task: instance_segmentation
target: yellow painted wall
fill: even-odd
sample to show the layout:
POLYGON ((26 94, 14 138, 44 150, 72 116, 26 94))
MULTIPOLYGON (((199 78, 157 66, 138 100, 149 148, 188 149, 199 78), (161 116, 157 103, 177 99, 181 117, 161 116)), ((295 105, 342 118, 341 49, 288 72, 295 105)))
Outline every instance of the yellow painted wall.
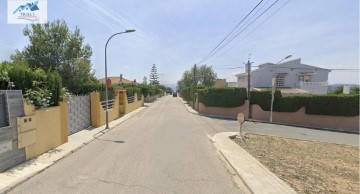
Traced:
MULTIPOLYGON (((135 99, 133 103, 128 104, 127 98, 125 95, 125 98, 126 100, 124 113, 127 114, 135 110, 143 105, 144 101, 144 96, 141 97, 141 100, 138 100, 137 95, 137 93, 135 93, 135 99)), ((125 94, 126 96, 126 93, 125 94)))
POLYGON ((28 145, 25 147, 26 155, 26 160, 33 158, 54 148, 62 144, 67 142, 67 134, 68 130, 67 123, 67 108, 65 100, 64 102, 60 102, 60 106, 52 107, 45 110, 35 110, 33 106, 26 103, 24 103, 24 111, 26 116, 33 115, 36 119, 36 140, 34 144, 28 145))
MULTIPOLYGON (((105 124, 106 124, 106 111, 102 108, 100 100, 100 94, 97 92, 93 92, 90 94, 91 104, 91 125, 94 127, 99 127, 105 124)), ((108 110, 108 116, 109 122, 114 120, 120 117, 119 106, 119 91, 115 91, 114 95, 114 104, 112 108, 108 110)))
POLYGON ((215 83, 214 88, 217 88, 226 87, 227 85, 226 79, 216 79, 215 83))
MULTIPOLYGON (((126 90, 116 90, 114 94, 114 103, 113 108, 108 110, 109 119, 109 123, 110 122, 128 113, 133 111, 142 106, 144 101, 144 98, 143 95, 141 100, 137 100, 137 94, 135 94, 135 101, 129 105, 127 99, 126 90)), ((93 92, 90 94, 91 104, 91 125, 94 127, 99 127, 105 124, 106 124, 106 111, 102 108, 100 100, 100 94, 97 92, 93 92)))

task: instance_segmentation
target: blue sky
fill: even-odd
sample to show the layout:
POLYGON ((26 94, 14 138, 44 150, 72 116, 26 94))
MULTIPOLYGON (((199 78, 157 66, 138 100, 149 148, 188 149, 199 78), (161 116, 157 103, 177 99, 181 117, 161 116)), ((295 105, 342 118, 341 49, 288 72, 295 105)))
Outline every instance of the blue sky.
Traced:
MULTIPOLYGON (((48 0, 48 20, 64 19, 72 30, 77 25, 85 37, 85 42, 92 46, 94 53, 92 61, 97 77, 104 77, 104 47, 108 38, 114 33, 130 29, 137 29, 135 33, 123 34, 112 39, 108 47, 108 67, 109 75, 117 76, 122 73, 126 79, 135 79, 141 83, 144 76, 149 76, 152 64, 156 64, 160 75, 160 81, 167 84, 172 84, 181 78, 183 72, 199 61, 219 43, 231 30, 258 2, 253 0, 225 0, 221 1, 209 0, 139 0, 135 1, 121 0, 103 0, 99 1, 91 0, 64 0, 60 1, 48 0)), ((243 62, 247 61, 249 53, 255 65, 267 62, 276 62, 289 54, 293 55, 292 59, 302 58, 302 63, 327 68, 359 68, 359 0, 353 0, 290 0, 287 4, 268 20, 251 33, 252 30, 288 0, 279 0, 277 4, 225 48, 208 60, 205 64, 212 65, 219 78, 226 78, 230 81, 235 81, 235 73, 245 72, 243 68, 237 69, 223 69, 229 67, 243 66, 243 62)), ((0 61, 8 59, 15 49, 22 49, 29 41, 22 35, 22 30, 26 25, 12 24, 7 24, 7 0, 0 0, 0 61)), ((332 71, 329 76, 329 83, 359 83, 359 71, 332 71)), ((275 1, 269 0, 268 5, 275 1)))

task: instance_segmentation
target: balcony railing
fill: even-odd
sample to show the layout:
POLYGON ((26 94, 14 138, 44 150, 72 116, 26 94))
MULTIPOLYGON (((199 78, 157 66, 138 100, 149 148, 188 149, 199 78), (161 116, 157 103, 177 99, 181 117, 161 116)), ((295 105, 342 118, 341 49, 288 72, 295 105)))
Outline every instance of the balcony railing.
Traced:
POLYGON ((300 81, 299 86, 328 86, 328 82, 301 82, 300 81))

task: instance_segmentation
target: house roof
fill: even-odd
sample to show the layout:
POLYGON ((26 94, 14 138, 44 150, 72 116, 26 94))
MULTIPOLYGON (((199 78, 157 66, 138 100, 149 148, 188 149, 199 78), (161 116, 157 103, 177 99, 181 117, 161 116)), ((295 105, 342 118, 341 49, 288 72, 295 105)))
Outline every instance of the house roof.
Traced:
MULTIPOLYGON (((308 69, 318 69, 325 70, 330 72, 331 70, 319 67, 303 64, 301 62, 301 58, 297 58, 299 59, 290 60, 282 63, 276 64, 268 62, 257 66, 260 67, 250 72, 252 73, 257 71, 260 70, 271 68, 292 68, 286 66, 291 66, 293 65, 295 61, 299 63, 297 64, 300 65, 304 66, 304 68, 300 68, 305 70, 308 69)), ((243 72, 245 73, 236 74, 235 76, 240 76, 247 75, 247 72, 243 72)), ((295 66, 294 68, 296 68, 295 66)))
MULTIPOLYGON (((120 83, 120 77, 121 76, 112 76, 107 78, 110 79, 112 84, 116 84, 120 83)), ((122 81, 121 83, 127 84, 130 83, 136 83, 133 81, 131 81, 127 79, 123 78, 122 77, 122 81)), ((101 78, 103 79, 99 79, 97 80, 101 83, 105 83, 105 78, 101 78)))

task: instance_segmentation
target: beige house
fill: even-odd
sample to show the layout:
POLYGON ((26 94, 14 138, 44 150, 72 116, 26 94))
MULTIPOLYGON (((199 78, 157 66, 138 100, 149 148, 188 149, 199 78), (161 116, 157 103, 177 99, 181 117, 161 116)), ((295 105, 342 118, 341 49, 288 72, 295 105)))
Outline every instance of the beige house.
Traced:
MULTIPOLYGON (((117 84, 122 83, 127 84, 132 83, 136 83, 136 80, 133 80, 133 81, 123 78, 122 74, 119 75, 121 76, 111 76, 107 78, 110 79, 112 84, 117 84)), ((105 78, 101 78, 103 79, 99 79, 98 81, 103 84, 107 83, 105 82, 105 78)))

